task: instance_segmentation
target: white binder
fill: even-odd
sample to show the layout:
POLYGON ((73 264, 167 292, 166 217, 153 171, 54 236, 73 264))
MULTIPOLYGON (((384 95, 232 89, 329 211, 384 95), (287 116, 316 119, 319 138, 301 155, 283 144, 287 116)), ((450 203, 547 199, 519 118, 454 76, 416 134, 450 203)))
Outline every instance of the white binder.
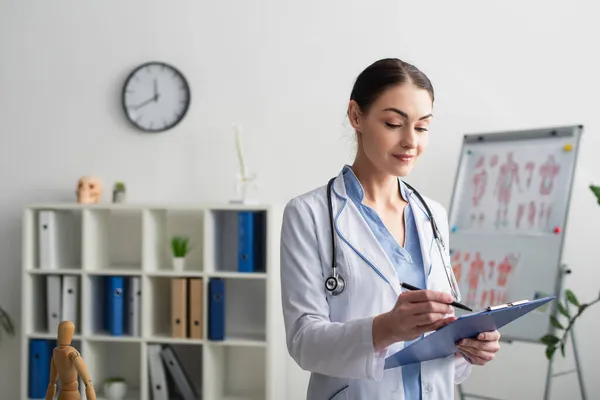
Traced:
POLYGON ((164 366, 160 353, 161 353, 161 344, 148 344, 148 363, 150 373, 151 399, 156 400, 169 400, 169 391, 164 366))
POLYGON ((57 223, 55 211, 43 210, 38 213, 38 250, 39 258, 38 260, 40 269, 59 269, 58 261, 57 234, 56 235, 57 223))
POLYGON ((194 389, 187 375, 181 365, 172 347, 167 344, 161 352, 161 355, 168 370, 182 399, 185 400, 198 400, 194 389))
POLYGON ((140 336, 140 330, 141 300, 141 278, 137 276, 133 277, 130 277, 129 281, 128 308, 128 321, 129 333, 133 336, 140 336))
POLYGON ((61 275, 48 275, 46 278, 46 304, 47 320, 48 332, 52 334, 57 334, 59 325, 62 320, 61 316, 62 310, 62 300, 61 279, 61 275))
POLYGON ((72 321, 77 327, 78 323, 77 319, 78 311, 79 298, 78 287, 78 281, 77 276, 68 275, 64 275, 62 285, 62 320, 72 321))

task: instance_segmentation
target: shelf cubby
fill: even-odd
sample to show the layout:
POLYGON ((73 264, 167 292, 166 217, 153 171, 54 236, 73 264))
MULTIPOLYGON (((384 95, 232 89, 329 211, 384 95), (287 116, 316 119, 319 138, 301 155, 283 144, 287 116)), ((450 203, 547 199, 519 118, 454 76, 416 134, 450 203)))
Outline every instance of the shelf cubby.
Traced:
POLYGON ((28 230, 30 249, 26 253, 24 262, 29 270, 53 271, 58 270, 80 270, 82 266, 82 254, 81 250, 82 238, 82 214, 80 210, 40 208, 25 211, 25 220, 31 229, 28 230))
POLYGON ((136 209, 86 209, 84 213, 83 223, 85 239, 83 243, 83 260, 87 270, 92 271, 138 271, 142 268, 142 210, 136 209))
POLYGON ((30 311, 25 315, 26 333, 30 335, 50 335, 56 338, 58 322, 65 319, 65 315, 69 315, 68 319, 75 323, 75 334, 81 334, 82 311, 80 306, 81 292, 81 276, 73 274, 61 274, 50 273, 46 274, 29 274, 24 277, 24 283, 26 290, 30 290, 33 295, 25 300, 30 311))
POLYGON ((204 369, 205 394, 207 399, 233 399, 256 400, 268 398, 266 392, 266 386, 262 383, 267 380, 266 349, 261 347, 235 346, 222 346, 206 345, 204 363, 212 367, 204 369))
MULTIPOLYGON (((220 278, 209 278, 207 290, 207 307, 208 316, 207 327, 210 332, 210 317, 211 297, 210 284, 211 280, 222 280, 224 283, 224 293, 222 293, 222 300, 216 299, 215 300, 224 302, 224 342, 235 341, 254 343, 264 343, 266 340, 266 314, 267 310, 266 297, 266 279, 220 278)), ((209 335, 208 340, 213 340, 209 335)), ((218 339, 214 341, 222 341, 218 339)))
POLYGON ((107 338, 107 340, 121 340, 125 341, 130 338, 141 337, 141 317, 140 313, 132 315, 130 296, 139 296, 141 303, 144 299, 141 293, 142 287, 141 277, 133 275, 117 275, 91 274, 86 277, 86 283, 83 289, 90 295, 86 296, 87 300, 83 303, 86 316, 85 334, 93 338, 107 338), (113 329, 110 328, 109 319, 110 314, 109 310, 110 304, 109 300, 111 297, 118 302, 122 302, 123 307, 113 329), (129 318, 138 318, 137 322, 139 331, 135 334, 132 330, 129 318), (139 279, 139 290, 136 290, 133 284, 133 279, 139 279))
MULTIPOLYGON (((42 398, 49 383, 49 373, 53 350, 57 345, 56 335, 54 338, 29 338, 25 354, 30 362, 27 372, 28 379, 39 383, 35 392, 30 392, 28 387, 28 397, 37 399, 42 398), (39 363, 44 363, 44 365, 36 365, 39 363)), ((80 340, 72 340, 70 345, 81 354, 82 357, 85 361, 85 354, 82 350, 82 344, 80 340)), ((83 393, 83 386, 80 382, 79 388, 81 393, 83 393)))
POLYGON ((161 381, 152 381, 151 368, 163 368, 168 394, 168 398, 180 398, 182 395, 178 387, 177 381, 174 377, 175 372, 170 371, 183 371, 183 377, 187 382, 197 398, 206 398, 201 395, 203 390, 203 354, 204 350, 202 344, 180 343, 174 343, 155 341, 149 341, 146 347, 148 363, 147 362, 148 391, 150 398, 156 385, 162 386, 161 381), (151 346, 160 346, 161 355, 158 361, 159 365, 152 364, 155 362, 150 352, 151 346))
POLYGON ((172 260, 171 240, 175 237, 184 237, 188 238, 191 251, 186 255, 185 260, 184 272, 191 272, 200 273, 203 269, 203 257, 202 250, 204 227, 204 211, 197 209, 190 209, 179 208, 175 209, 151 209, 146 212, 144 222, 145 237, 144 246, 144 263, 148 271, 163 272, 174 271, 172 260))
POLYGON ((148 307, 146 308, 148 325, 148 335, 153 341, 182 342, 201 343, 205 333, 204 323, 206 290, 203 277, 194 277, 176 276, 178 277, 150 277, 147 291, 148 307), (178 322, 182 328, 178 329, 172 327, 178 322))
POLYGON ((127 384, 127 400, 132 399, 140 399, 142 386, 141 353, 142 343, 138 342, 88 341, 84 344, 84 353, 82 355, 95 387, 98 399, 102 399, 104 394, 102 388, 102 383, 105 379, 115 377, 124 378, 127 384))
POLYGON ((267 211, 247 209, 240 210, 230 209, 212 209, 207 214, 205 225, 206 233, 205 247, 206 269, 208 273, 267 273, 266 251, 267 225, 267 211), (246 250, 241 246, 247 246, 246 250))

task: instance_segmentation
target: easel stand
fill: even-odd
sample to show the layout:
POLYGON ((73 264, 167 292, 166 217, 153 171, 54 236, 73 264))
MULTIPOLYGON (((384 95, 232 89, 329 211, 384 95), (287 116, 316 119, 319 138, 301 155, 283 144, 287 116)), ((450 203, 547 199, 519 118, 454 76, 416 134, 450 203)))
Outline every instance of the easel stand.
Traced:
MULTIPOLYGON (((553 373, 552 368, 554 358, 558 356, 557 353, 548 361, 548 365, 546 381, 543 400, 550 400, 551 385, 552 379, 558 377, 570 374, 576 372, 578 376, 579 387, 582 400, 587 400, 587 396, 583 379, 581 365, 577 346, 575 336, 574 327, 572 327, 569 334, 570 335, 573 352, 575 363, 575 368, 573 369, 561 372, 553 373)), ((461 400, 468 398, 486 400, 501 400, 496 398, 467 393, 463 391, 462 384, 458 384, 458 389, 461 400)), ((560 284, 557 292, 562 294, 562 283, 564 276, 572 272, 564 264, 559 272, 560 276, 559 280, 560 284)), ((556 306, 554 309, 554 314, 556 314, 556 306)), ((562 298, 557 295, 558 300, 562 298)), ((567 301, 567 311, 569 306, 567 301)), ((513 341, 507 341, 507 343, 511 343, 513 341)))

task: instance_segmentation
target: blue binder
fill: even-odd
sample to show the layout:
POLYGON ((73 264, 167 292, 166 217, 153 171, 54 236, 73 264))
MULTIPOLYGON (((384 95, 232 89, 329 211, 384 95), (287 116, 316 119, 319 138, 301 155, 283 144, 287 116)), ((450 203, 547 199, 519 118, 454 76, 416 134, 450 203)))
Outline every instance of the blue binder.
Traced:
POLYGON ((209 337, 210 340, 224 340, 225 334, 225 281, 221 278, 211 278, 209 281, 209 307, 208 311, 209 337))
POLYGON ((490 307, 482 311, 472 313, 461 316, 451 323, 386 358, 384 369, 390 369, 409 364, 447 357, 456 353, 457 349, 455 343, 464 338, 473 338, 482 332, 497 330, 548 302, 555 299, 555 295, 531 301, 527 300, 490 307))
POLYGON ((32 399, 45 399, 47 389, 49 382, 50 366, 52 354, 52 348, 50 344, 50 341, 42 339, 32 339, 29 343, 29 398, 32 399))
POLYGON ((124 278, 122 277, 110 276, 112 277, 107 277, 106 288, 106 305, 107 327, 109 334, 116 336, 122 336, 124 329, 124 319, 125 315, 124 310, 125 305, 124 292, 124 278))
POLYGON ((238 272, 253 272, 254 270, 254 223, 254 213, 249 211, 238 212, 238 272))
POLYGON ((238 213, 238 272, 264 272, 265 264, 265 258, 266 218, 266 213, 261 211, 242 211, 238 213))

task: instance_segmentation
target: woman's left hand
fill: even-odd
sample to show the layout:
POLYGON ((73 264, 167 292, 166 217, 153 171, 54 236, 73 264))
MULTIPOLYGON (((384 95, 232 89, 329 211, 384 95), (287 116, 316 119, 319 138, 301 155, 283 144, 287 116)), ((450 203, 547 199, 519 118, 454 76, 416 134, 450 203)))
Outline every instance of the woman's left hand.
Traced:
POLYGON ((479 365, 484 365, 495 358, 495 354, 500 348, 499 341, 500 337, 500 333, 497 331, 486 332, 480 333, 475 339, 463 339, 457 343, 457 348, 462 356, 472 364, 479 365))

